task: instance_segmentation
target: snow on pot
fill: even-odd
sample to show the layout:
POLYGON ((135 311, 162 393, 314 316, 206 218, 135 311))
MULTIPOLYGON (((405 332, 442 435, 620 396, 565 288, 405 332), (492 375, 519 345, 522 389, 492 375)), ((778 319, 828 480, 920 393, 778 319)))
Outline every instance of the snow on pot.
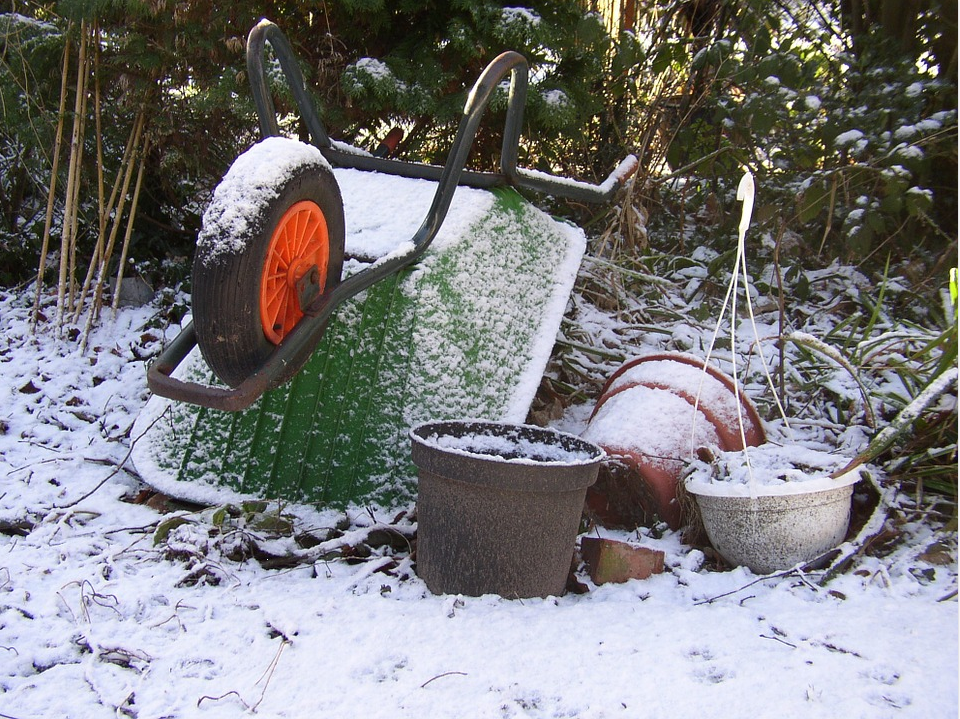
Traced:
POLYGON ((524 425, 468 420, 423 423, 411 431, 412 457, 419 470, 417 509, 418 525, 417 572, 432 592, 478 596, 491 593, 510 598, 562 595, 573 555, 586 489, 595 481, 604 450, 590 442, 559 431, 524 425))
POLYGON ((797 446, 781 447, 770 443, 743 451, 723 453, 710 463, 697 461, 684 483, 685 490, 695 497, 703 525, 712 545, 729 565, 747 567, 757 574, 773 573, 812 560, 837 546, 843 541, 849 527, 853 486, 860 477, 856 469, 835 477, 830 474, 846 463, 846 458, 797 446))
POLYGON ((761 444, 766 437, 757 411, 746 397, 737 393, 733 380, 712 366, 705 367, 702 359, 682 353, 656 353, 635 358, 622 365, 605 384, 583 437, 600 445, 611 458, 601 470, 598 482, 587 491, 587 506, 592 515, 605 525, 632 528, 658 518, 675 530, 681 526, 681 510, 676 495, 679 478, 699 447, 710 446, 725 451, 761 444))

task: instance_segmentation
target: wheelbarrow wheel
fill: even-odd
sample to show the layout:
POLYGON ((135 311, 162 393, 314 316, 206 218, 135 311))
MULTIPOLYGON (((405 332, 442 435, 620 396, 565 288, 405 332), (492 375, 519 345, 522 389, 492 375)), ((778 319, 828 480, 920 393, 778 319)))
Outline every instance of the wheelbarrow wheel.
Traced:
MULTIPOLYGON (((193 267, 192 305, 197 341, 204 359, 218 378, 233 388, 262 367, 276 347, 304 316, 300 297, 314 298, 339 284, 343 262, 344 228, 342 199, 334 175, 316 148, 283 138, 269 138, 239 157, 216 190, 213 201, 204 216, 193 267)), ((278 386, 292 377, 310 357, 312 346, 288 363, 272 386, 278 386)))

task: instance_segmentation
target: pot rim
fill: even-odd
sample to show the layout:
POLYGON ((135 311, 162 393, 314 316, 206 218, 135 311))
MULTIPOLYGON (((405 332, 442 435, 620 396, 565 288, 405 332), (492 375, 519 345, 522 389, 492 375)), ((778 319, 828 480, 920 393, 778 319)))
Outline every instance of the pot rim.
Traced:
POLYGON ((752 429, 759 435, 761 445, 766 439, 766 432, 756 407, 742 389, 738 393, 733 379, 714 365, 710 365, 702 358, 691 353, 672 351, 660 351, 642 354, 631 358, 619 367, 607 380, 601 390, 598 402, 591 415, 591 419, 597 412, 600 406, 606 399, 608 393, 620 377, 638 365, 648 362, 674 362, 690 366, 703 372, 714 380, 722 384, 734 398, 734 400, 746 414, 752 429))
POLYGON ((684 481, 685 490, 693 495, 719 497, 770 497, 811 494, 831 491, 852 485, 862 479, 861 473, 865 468, 858 466, 837 477, 821 476, 807 481, 791 482, 775 485, 753 485, 738 483, 714 482, 709 483, 688 479, 684 481))
MULTIPOLYGON (((467 418, 465 419, 431 420, 420 423, 410 429, 409 434, 412 443, 442 454, 459 456, 472 459, 503 464, 566 467, 588 466, 600 463, 607 455, 604 449, 595 443, 578 436, 552 428, 506 421, 467 418), (442 446, 435 442, 431 442, 425 434, 441 435, 445 428, 466 428, 472 426, 480 430, 495 430, 489 436, 497 436, 496 430, 518 430, 540 436, 546 444, 548 439, 560 440, 554 446, 561 447, 568 457, 560 459, 539 459, 531 457, 508 457, 451 446, 442 446), (568 445, 575 445, 585 456, 579 459, 574 456, 575 450, 566 449, 568 445)), ((448 437, 460 438, 461 434, 447 432, 448 437)))

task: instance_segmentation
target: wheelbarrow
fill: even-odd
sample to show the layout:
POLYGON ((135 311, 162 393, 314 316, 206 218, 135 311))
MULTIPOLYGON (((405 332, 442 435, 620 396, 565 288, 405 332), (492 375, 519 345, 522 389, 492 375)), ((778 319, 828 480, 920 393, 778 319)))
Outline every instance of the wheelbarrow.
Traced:
POLYGON ((586 201, 608 200, 637 164, 630 156, 599 186, 517 168, 518 141, 527 84, 527 63, 516 53, 501 54, 483 73, 471 91, 447 164, 439 167, 376 157, 330 139, 317 116, 288 43, 275 25, 264 20, 249 33, 247 56, 249 73, 264 139, 236 160, 206 211, 194 265, 193 319, 147 371, 152 397, 135 425, 134 462, 145 481, 167 494, 202 502, 220 502, 248 496, 275 497, 332 506, 354 503, 394 504, 411 498, 415 470, 410 462, 408 429, 422 420, 473 417, 522 423, 546 366, 586 243, 582 230, 553 219, 522 200, 515 187, 586 201), (505 76, 511 77, 500 172, 474 172, 463 168, 485 108, 505 76), (265 42, 272 46, 312 139, 309 145, 280 137, 264 71, 265 42), (362 263, 354 257, 357 237, 369 233, 390 241, 362 263))
POLYGON ((303 366, 322 336, 331 314, 345 301, 418 260, 429 247, 445 219, 458 184, 482 188, 511 186, 587 202, 606 202, 637 166, 636 157, 628 156, 600 186, 518 168, 518 147, 527 87, 528 63, 516 52, 504 52, 487 66, 470 92, 447 162, 443 167, 400 161, 356 152, 330 139, 315 109, 288 41, 276 25, 263 19, 250 32, 247 43, 247 68, 263 137, 270 138, 238 158, 215 193, 214 200, 206 212, 193 267, 193 319, 154 362, 148 372, 148 386, 157 395, 210 408, 235 411, 248 407, 265 391, 286 382, 303 366), (427 215, 405 249, 348 277, 341 277, 344 253, 343 203, 331 166, 437 181, 436 191, 427 215), (483 114, 499 84, 509 73, 510 83, 499 173, 467 171, 464 166, 483 114), (312 141, 312 146, 281 138, 264 65, 266 42, 271 44, 312 141), (215 375, 228 387, 183 381, 172 374, 196 344, 215 375))

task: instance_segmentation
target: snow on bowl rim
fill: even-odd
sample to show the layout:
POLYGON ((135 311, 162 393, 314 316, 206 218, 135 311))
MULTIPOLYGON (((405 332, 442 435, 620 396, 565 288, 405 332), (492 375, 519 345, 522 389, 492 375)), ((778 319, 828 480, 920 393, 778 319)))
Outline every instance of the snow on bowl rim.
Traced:
POLYGON ((854 484, 862 479, 861 472, 865 467, 858 466, 836 477, 828 475, 820 475, 807 480, 786 482, 774 485, 757 483, 753 484, 718 481, 704 481, 695 477, 689 477, 684 482, 685 491, 695 495, 719 497, 767 497, 806 494, 834 490, 854 484))
POLYGON ((736 497, 777 496, 804 494, 835 489, 855 483, 860 477, 860 466, 850 468, 850 459, 834 451, 798 442, 777 443, 769 442, 762 445, 738 451, 717 453, 709 464, 701 460, 695 460, 684 484, 691 493, 703 495, 736 497))

